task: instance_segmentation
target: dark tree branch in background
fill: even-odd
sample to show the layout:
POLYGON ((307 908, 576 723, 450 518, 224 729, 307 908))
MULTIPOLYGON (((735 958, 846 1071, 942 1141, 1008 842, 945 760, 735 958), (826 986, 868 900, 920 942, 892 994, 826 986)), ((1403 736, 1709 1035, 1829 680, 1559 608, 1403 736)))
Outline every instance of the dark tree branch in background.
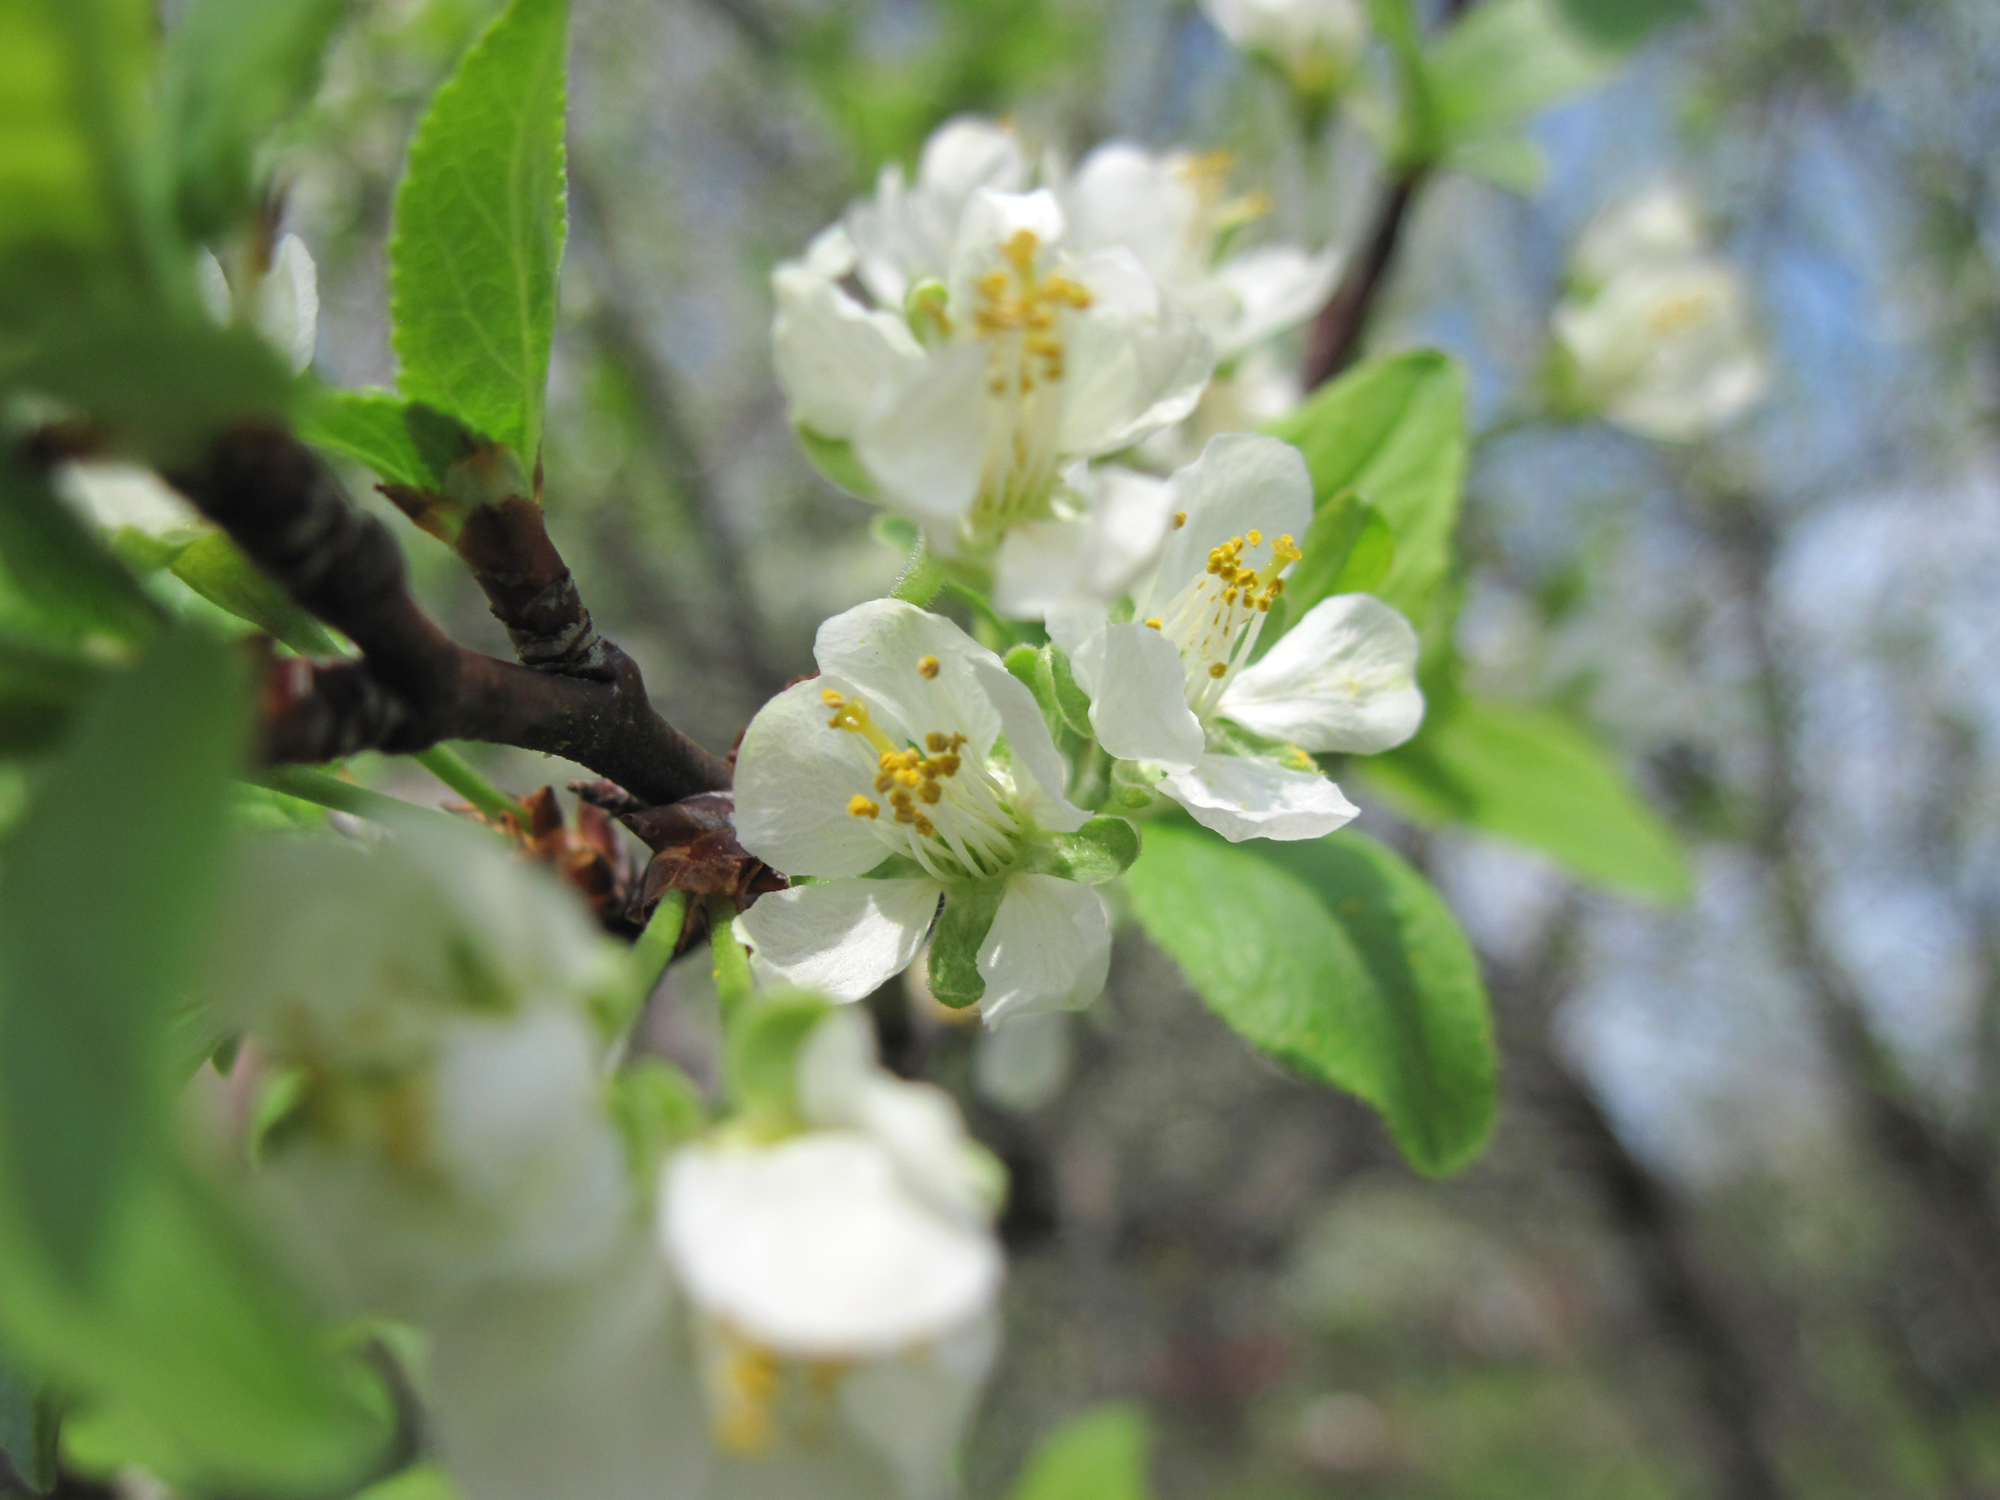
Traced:
POLYGON ((168 477, 305 609, 350 637, 363 654, 360 662, 279 664, 266 693, 265 752, 274 760, 319 761, 371 748, 408 753, 448 738, 484 740, 566 757, 618 782, 637 796, 661 803, 730 785, 729 765, 670 726, 651 709, 636 665, 615 647, 603 642, 608 681, 561 675, 487 657, 454 644, 410 595, 401 548, 381 522, 352 506, 330 469, 315 452, 282 427, 246 422, 217 437, 198 461, 168 477))
POLYGON ((740 548, 723 517, 723 506, 714 474, 700 453, 673 375, 646 339, 635 294, 619 260, 605 191, 581 153, 572 150, 569 167, 572 202, 585 234, 601 296, 588 324, 591 339, 625 379, 642 414, 655 457, 671 487, 684 503, 700 536, 708 570, 724 600, 721 617, 743 672, 760 698, 776 693, 787 677, 769 662, 757 623, 759 618, 740 548))
POLYGON ((1385 285, 1417 194, 1428 173, 1419 167, 1389 184, 1379 201, 1360 257, 1344 276, 1311 325, 1302 382, 1308 393, 1337 375, 1353 362, 1372 311, 1385 285))
POLYGON ((1981 1346, 1982 1386, 2000 1384, 2000 1209, 1994 1198, 1996 1167, 1991 1148, 1951 1129, 1911 1101, 1897 1069, 1875 1036, 1864 999, 1819 933, 1811 861, 1800 830, 1804 809, 1802 764, 1793 732, 1794 693, 1771 629, 1769 587, 1778 544, 1770 526, 1751 499, 1733 497, 1702 508, 1700 516, 1734 585, 1753 658, 1767 753, 1764 814, 1753 841, 1774 882, 1780 931, 1792 961, 1805 979, 1833 1061, 1861 1105, 1863 1122, 1879 1159, 1914 1190, 1925 1209, 1934 1248, 1943 1253, 1958 1284, 1962 1332, 1972 1334, 1981 1346))
POLYGON ((1507 1058, 1529 1101, 1571 1149, 1573 1165, 1588 1183, 1626 1255, 1653 1329, 1676 1351, 1692 1385, 1696 1418, 1705 1438, 1711 1491, 1716 1500, 1781 1500, 1789 1493, 1770 1445, 1774 1401, 1763 1373, 1738 1336, 1730 1313, 1716 1296, 1674 1194, 1627 1146, 1586 1081, 1562 1055, 1554 1033, 1554 1018, 1570 979, 1580 913, 1573 900, 1555 917, 1533 952, 1519 965, 1486 964, 1507 1058))

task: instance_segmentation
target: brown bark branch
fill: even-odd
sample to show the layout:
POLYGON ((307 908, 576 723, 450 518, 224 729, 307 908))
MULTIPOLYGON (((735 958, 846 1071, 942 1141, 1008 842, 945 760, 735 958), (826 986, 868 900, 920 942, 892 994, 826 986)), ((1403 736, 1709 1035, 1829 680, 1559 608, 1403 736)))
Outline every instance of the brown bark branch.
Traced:
POLYGON ((729 765, 659 718, 648 702, 637 665, 609 642, 601 642, 605 679, 560 675, 488 657, 456 645, 425 615, 409 592, 401 549, 384 525, 351 505, 331 471, 314 451, 280 426, 246 422, 220 435, 196 463, 171 475, 171 481, 307 611, 346 634, 363 653, 359 663, 279 663, 265 691, 264 752, 271 760, 320 761, 370 748, 409 753, 448 738, 489 741, 559 755, 589 767, 649 801, 663 803, 730 785, 729 765))
POLYGON ((522 664, 539 670, 606 681, 615 680, 618 649, 598 633, 569 570, 547 534, 541 506, 528 497, 512 496, 498 503, 478 506, 468 516, 455 547, 488 599, 491 611, 505 628, 522 664))
POLYGON ((1360 258, 1349 270, 1312 323, 1301 380, 1308 393, 1343 371, 1354 360, 1369 319, 1382 292, 1418 192, 1428 173, 1418 166, 1388 185, 1378 203, 1360 258))

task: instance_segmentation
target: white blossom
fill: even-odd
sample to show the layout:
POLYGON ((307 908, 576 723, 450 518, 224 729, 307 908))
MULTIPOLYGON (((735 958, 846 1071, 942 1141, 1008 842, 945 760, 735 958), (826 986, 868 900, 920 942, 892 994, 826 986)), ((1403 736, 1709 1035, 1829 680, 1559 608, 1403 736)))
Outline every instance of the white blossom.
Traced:
POLYGON ((1567 396, 1579 406, 1644 436, 1663 441, 1687 441, 1721 427, 1753 404, 1769 385, 1769 366, 1753 332, 1748 292, 1739 273, 1707 248, 1691 200, 1671 187, 1657 187, 1616 207, 1591 225, 1576 248, 1569 291, 1553 315, 1553 334, 1566 364, 1567 396))
POLYGON ((1265 58, 1279 68, 1299 95, 1321 100, 1337 91, 1350 77, 1366 43, 1370 27, 1361 0, 1202 0, 1203 8, 1218 29, 1239 49, 1265 58))
POLYGON ((1415 681, 1418 637, 1398 612, 1368 595, 1335 596, 1316 603, 1258 660, 1251 659, 1312 515, 1311 482, 1298 451, 1272 438, 1226 434, 1211 441, 1198 462, 1172 476, 1177 524, 1155 575, 1134 594, 1135 618, 1121 624, 1081 611, 1050 619, 1051 636, 1069 652, 1077 681, 1091 697, 1091 723, 1102 747, 1117 758, 1148 763, 1162 772, 1159 788, 1228 840, 1318 838, 1352 819, 1357 811, 1306 752, 1377 753, 1409 739, 1422 719, 1423 699, 1415 681))
MULTIPOLYGON (((270 264, 249 288, 248 313, 251 325, 283 357, 294 374, 301 373, 310 365, 315 349, 319 306, 316 263, 300 236, 288 233, 275 245, 270 264)), ((215 321, 227 324, 236 318, 237 298, 219 260, 205 249, 197 260, 198 281, 204 304, 215 321)))
POLYGON ((1224 369, 1251 347, 1305 320, 1327 299, 1339 270, 1339 256, 1330 250, 1316 255, 1290 244, 1267 244, 1232 250, 1234 235, 1268 210, 1268 200, 1260 193, 1231 198, 1228 193, 1229 153, 1151 153, 1125 142, 1110 142, 1093 150, 1061 188, 1073 242, 1084 249, 1123 248, 1133 253, 1156 283, 1187 306, 1205 326, 1224 369))
POLYGON ((1076 249, 1062 207, 1048 189, 1012 193, 974 182, 1013 179, 1011 158, 991 159, 955 149, 936 153, 954 166, 931 171, 932 152, 914 189, 887 177, 873 208, 821 234, 804 257, 775 271, 775 361, 796 422, 809 446, 841 452, 853 486, 918 523, 940 553, 983 553, 1021 523, 1060 517, 1066 507, 1057 494, 1069 464, 1126 447, 1192 411, 1214 365, 1212 345, 1197 319, 1157 285, 1128 249, 1076 249))
POLYGON ((801 1049, 796 1068, 801 1131, 775 1140, 729 1130, 681 1149, 667 1166, 660 1230, 669 1260, 697 1313, 712 1433, 723 1455, 725 1492, 882 1498, 880 1481, 869 1489, 864 1456, 887 1468, 905 1500, 933 1500, 948 1490, 951 1457, 994 1353, 1002 1257, 991 1226, 997 1170, 969 1139, 949 1098, 931 1086, 898 1081, 878 1067, 866 1022, 853 1012, 831 1012, 801 1049), (796 1489, 775 1481, 790 1471, 811 1479, 796 1489))
POLYGON ((735 781, 737 831, 745 848, 789 876, 814 880, 762 898, 744 916, 742 926, 763 971, 843 1000, 857 1000, 907 967, 923 942, 941 903, 998 891, 999 900, 977 954, 985 1019, 1088 1001, 1101 990, 1109 961, 1109 921, 1103 902, 1091 888, 1036 867, 1049 835, 1077 831, 1089 817, 1064 796, 1065 767, 1030 691, 951 622, 899 601, 878 599, 822 624, 814 648, 821 675, 779 693, 754 718, 739 749, 735 781))

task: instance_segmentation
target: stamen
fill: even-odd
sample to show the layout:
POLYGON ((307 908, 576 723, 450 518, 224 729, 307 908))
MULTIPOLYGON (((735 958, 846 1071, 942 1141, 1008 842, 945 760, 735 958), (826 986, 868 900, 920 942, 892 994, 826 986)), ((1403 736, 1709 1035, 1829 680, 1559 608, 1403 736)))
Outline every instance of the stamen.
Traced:
POLYGON ((856 793, 850 800, 848 810, 851 816, 873 819, 879 816, 880 805, 863 794, 856 793))
POLYGON ((1143 623, 1148 627, 1158 630, 1163 629, 1163 622, 1162 617, 1148 617, 1143 623))
POLYGON ((928 654, 919 659, 917 666, 919 673, 927 680, 936 679, 941 669, 939 659, 934 655, 928 654))

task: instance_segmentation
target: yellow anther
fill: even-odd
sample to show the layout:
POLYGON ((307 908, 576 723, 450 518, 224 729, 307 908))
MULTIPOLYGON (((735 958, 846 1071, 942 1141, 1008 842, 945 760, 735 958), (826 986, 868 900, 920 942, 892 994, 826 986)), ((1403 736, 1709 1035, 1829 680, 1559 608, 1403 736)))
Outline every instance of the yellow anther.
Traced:
POLYGON ((928 837, 934 834, 935 829, 930 820, 921 813, 917 813, 910 819, 919 835, 928 837))
POLYGON ((1187 513, 1184 511, 1177 511, 1174 516, 1173 521, 1173 529, 1177 530, 1185 526, 1187 519, 1187 513))
POLYGON ((1275 599, 1283 594, 1285 586, 1285 580, 1281 578, 1272 580, 1267 586, 1265 592, 1265 598, 1275 599))
POLYGON ((935 780, 927 780, 920 789, 918 795, 920 800, 928 805, 936 805, 942 797, 942 789, 935 780))
POLYGON ((1143 623, 1148 627, 1157 630, 1163 629, 1163 619, 1160 617, 1148 617, 1143 623))
POLYGON ((1225 675, 1227 670, 1225 664, 1218 662, 1211 664, 1208 670, 1210 678, 1219 679, 1225 675))
POLYGON ((838 691, 828 688, 822 690, 822 700, 829 708, 840 708, 844 702, 844 698, 838 691))
POLYGON ((879 816, 880 805, 863 794, 855 794, 850 800, 848 807, 849 815, 856 817, 873 819, 879 816))
POLYGON ((831 728, 859 734, 872 746, 885 754, 894 750, 893 744, 871 720, 866 703, 860 699, 844 699, 835 690, 823 690, 822 699, 835 710, 827 725, 831 728))
POLYGON ((874 786, 876 791, 887 794, 895 784, 895 779, 892 773, 884 772, 875 779, 874 786))
POLYGON ((1016 231, 1003 246, 1003 255, 1024 279, 1031 275, 1034 261, 1040 247, 1039 239, 1032 230, 1023 228, 1016 231))
POLYGON ((918 660, 917 668, 921 676, 928 680, 937 678, 941 669, 939 659, 934 655, 927 654, 918 660))
MULTIPOLYGON (((960 756, 949 753, 940 758, 938 763, 941 775, 946 778, 956 777, 961 765, 960 756)), ((954 736, 955 740, 962 742, 962 736, 954 736)))
POLYGON ((1260 530, 1253 528, 1246 533, 1247 540, 1250 546, 1255 546, 1260 545, 1262 541, 1262 535, 1260 530))
POLYGON ((732 1343, 715 1378, 717 1399, 712 1422, 718 1444, 727 1451, 747 1457, 769 1450, 775 1438, 774 1412, 782 1375, 776 1355, 753 1345, 732 1343))
POLYGON ((925 743, 927 749, 933 754, 939 754, 947 750, 950 746, 950 741, 940 732, 933 731, 926 736, 925 743))

